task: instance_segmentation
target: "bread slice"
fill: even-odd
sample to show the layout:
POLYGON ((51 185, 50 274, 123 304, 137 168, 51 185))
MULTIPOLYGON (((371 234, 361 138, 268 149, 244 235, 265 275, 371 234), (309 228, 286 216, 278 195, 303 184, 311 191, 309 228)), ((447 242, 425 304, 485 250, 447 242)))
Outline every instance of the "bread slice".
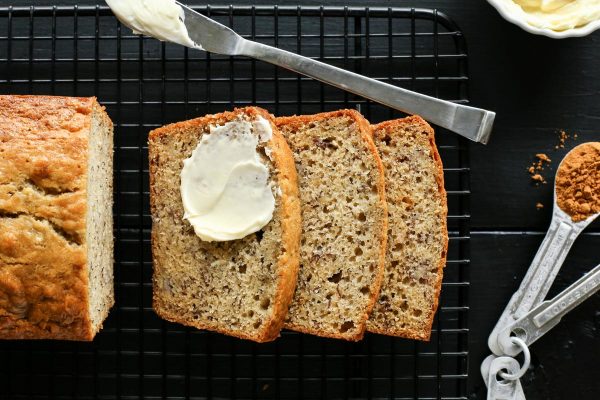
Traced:
POLYGON ((364 335, 367 318, 379 293, 383 273, 387 226, 387 219, 382 164, 370 134, 370 124, 355 110, 340 111, 304 116, 278 118, 276 123, 286 138, 294 154, 299 180, 303 227, 300 251, 300 269, 297 288, 286 322, 286 328, 315 335, 357 341, 364 335))
POLYGON ((272 122, 274 118, 261 108, 249 107, 164 126, 151 132, 149 139, 150 179, 150 197, 153 222, 152 235, 152 250, 154 262, 153 293, 153 306, 158 315, 170 321, 260 342, 270 341, 278 337, 294 291, 298 268, 298 252, 300 236, 300 211, 296 173, 291 152, 284 139, 272 122), (179 188, 183 160, 189 157, 203 135, 208 133, 211 125, 221 125, 238 118, 255 120, 260 116, 271 122, 273 131, 272 139, 265 146, 259 145, 263 160, 270 170, 276 203, 273 218, 261 231, 238 240, 223 242, 205 242, 198 237, 189 223, 183 220, 184 211, 179 188))
POLYGON ((424 120, 417 116, 380 123, 372 127, 373 136, 384 166, 386 177, 386 193, 389 215, 388 242, 385 275, 380 295, 368 322, 367 329, 372 332, 422 340, 429 340, 433 319, 437 308, 448 244, 447 223, 447 205, 442 163, 435 144, 434 131, 424 120))
POLYGON ((42 339, 91 340, 100 329, 114 301, 113 276, 112 185, 113 179, 113 126, 103 107, 93 98, 79 98, 44 96, 0 96, 0 339, 42 339))

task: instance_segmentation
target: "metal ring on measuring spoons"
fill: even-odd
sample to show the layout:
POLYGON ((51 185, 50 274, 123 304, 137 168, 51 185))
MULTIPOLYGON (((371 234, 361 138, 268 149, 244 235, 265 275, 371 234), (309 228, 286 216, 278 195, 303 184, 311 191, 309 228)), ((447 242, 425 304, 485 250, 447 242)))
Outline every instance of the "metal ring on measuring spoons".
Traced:
POLYGON ((503 379, 508 380, 517 380, 521 378, 527 371, 530 365, 531 357, 528 347, 525 342, 521 339, 513 336, 509 339, 513 342, 512 343, 520 347, 523 353, 524 357, 523 365, 521 366, 520 370, 513 374, 505 373, 507 372, 500 371, 499 374, 503 379))

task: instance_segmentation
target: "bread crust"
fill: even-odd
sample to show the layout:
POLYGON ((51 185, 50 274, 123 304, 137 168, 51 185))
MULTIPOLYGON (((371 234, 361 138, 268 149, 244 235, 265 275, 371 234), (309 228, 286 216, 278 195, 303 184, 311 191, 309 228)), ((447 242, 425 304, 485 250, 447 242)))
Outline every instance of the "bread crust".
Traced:
POLYGON ((395 135, 394 130, 400 126, 417 125, 422 131, 426 133, 430 148, 431 154, 437 170, 436 176, 437 190, 440 195, 444 218, 440 221, 442 233, 444 238, 443 249, 437 268, 437 276, 439 277, 434 288, 435 291, 434 300, 431 306, 431 312, 430 317, 424 325, 425 329, 421 331, 416 331, 399 327, 392 329, 379 329, 369 324, 368 331, 381 334, 425 341, 429 341, 433 322, 438 306, 442 283, 443 271, 446 264, 448 245, 447 212, 448 214, 447 197, 444 182, 444 175, 443 166, 440 155, 435 142, 435 134, 433 128, 424 120, 419 115, 415 115, 404 118, 382 122, 371 127, 371 131, 372 135, 379 131, 383 131, 390 135, 395 135))
POLYGON ((93 110, 105 113, 94 97, 82 98, 50 96, 0 96, 0 339, 40 339, 93 340, 94 333, 89 313, 89 290, 86 242, 86 218, 88 143, 93 110))
MULTIPOLYGON (((372 137, 370 123, 358 111, 351 109, 343 109, 339 110, 311 115, 306 115, 282 117, 277 117, 276 122, 277 126, 289 126, 295 129, 307 124, 326 119, 341 117, 348 117, 355 121, 361 133, 362 138, 366 144, 368 149, 376 163, 379 177, 377 184, 377 190, 380 201, 379 205, 384 212, 384 215, 387 216, 387 205, 385 195, 385 187, 384 170, 382 162, 372 137)), ((343 334, 331 334, 325 331, 316 329, 310 329, 300 325, 286 322, 285 328, 304 333, 325 337, 348 340, 349 341, 358 341, 362 339, 366 330, 366 325, 368 317, 374 306, 379 295, 384 276, 385 258, 387 243, 387 227, 388 222, 387 218, 383 218, 382 229, 379 235, 379 257, 374 280, 372 285, 368 304, 359 322, 359 332, 353 335, 343 334)))
POLYGON ((160 165, 157 159, 157 141, 160 137, 173 134, 178 131, 210 125, 220 125, 237 118, 241 113, 257 119, 260 115, 271 124, 273 134, 269 146, 277 174, 277 183, 282 193, 279 213, 281 220, 283 253, 278 257, 277 274, 280 283, 275 292, 271 317, 262 324, 260 329, 254 333, 248 333, 240 330, 234 331, 199 321, 191 321, 167 310, 163 303, 157 281, 157 267, 161 264, 157 243, 159 233, 153 225, 152 234, 152 249, 155 268, 153 279, 153 306, 157 314, 167 320, 201 329, 205 329, 240 338, 260 342, 267 342, 276 339, 279 335, 295 289, 298 270, 298 257, 301 226, 297 176, 292 154, 285 140, 273 122, 273 117, 267 111, 257 107, 237 108, 232 111, 215 114, 167 125, 150 132, 149 138, 150 172, 150 206, 154 215, 160 194, 154 178, 160 165))

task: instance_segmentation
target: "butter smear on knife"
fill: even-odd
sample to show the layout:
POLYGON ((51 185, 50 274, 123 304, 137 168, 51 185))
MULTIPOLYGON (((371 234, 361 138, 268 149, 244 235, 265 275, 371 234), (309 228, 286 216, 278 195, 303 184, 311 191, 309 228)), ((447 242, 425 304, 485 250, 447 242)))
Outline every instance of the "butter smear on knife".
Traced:
POLYGON ((106 0, 106 2, 119 20, 125 25, 132 29, 134 33, 150 36, 160 40, 174 42, 189 47, 201 49, 201 46, 190 39, 184 22, 184 13, 182 7, 177 4, 175 0, 106 0))

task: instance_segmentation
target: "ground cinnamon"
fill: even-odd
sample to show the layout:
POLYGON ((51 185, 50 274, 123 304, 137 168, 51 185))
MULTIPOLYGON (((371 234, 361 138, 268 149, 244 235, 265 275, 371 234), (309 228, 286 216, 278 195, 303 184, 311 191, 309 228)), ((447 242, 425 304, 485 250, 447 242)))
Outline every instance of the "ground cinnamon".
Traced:
POLYGON ((550 163, 551 161, 551 159, 544 153, 538 153, 537 155, 536 153, 536 158, 542 162, 545 162, 550 163))
POLYGON ((532 163, 528 169, 531 179, 537 183, 546 183, 545 179, 539 172, 543 171, 546 163, 548 166, 552 160, 544 153, 540 153, 535 156, 537 160, 532 163))
POLYGON ((588 142, 580 145, 574 148, 562 161, 556 176, 556 195, 558 206, 570 216, 574 222, 581 221, 596 213, 600 212, 600 142, 588 142))

